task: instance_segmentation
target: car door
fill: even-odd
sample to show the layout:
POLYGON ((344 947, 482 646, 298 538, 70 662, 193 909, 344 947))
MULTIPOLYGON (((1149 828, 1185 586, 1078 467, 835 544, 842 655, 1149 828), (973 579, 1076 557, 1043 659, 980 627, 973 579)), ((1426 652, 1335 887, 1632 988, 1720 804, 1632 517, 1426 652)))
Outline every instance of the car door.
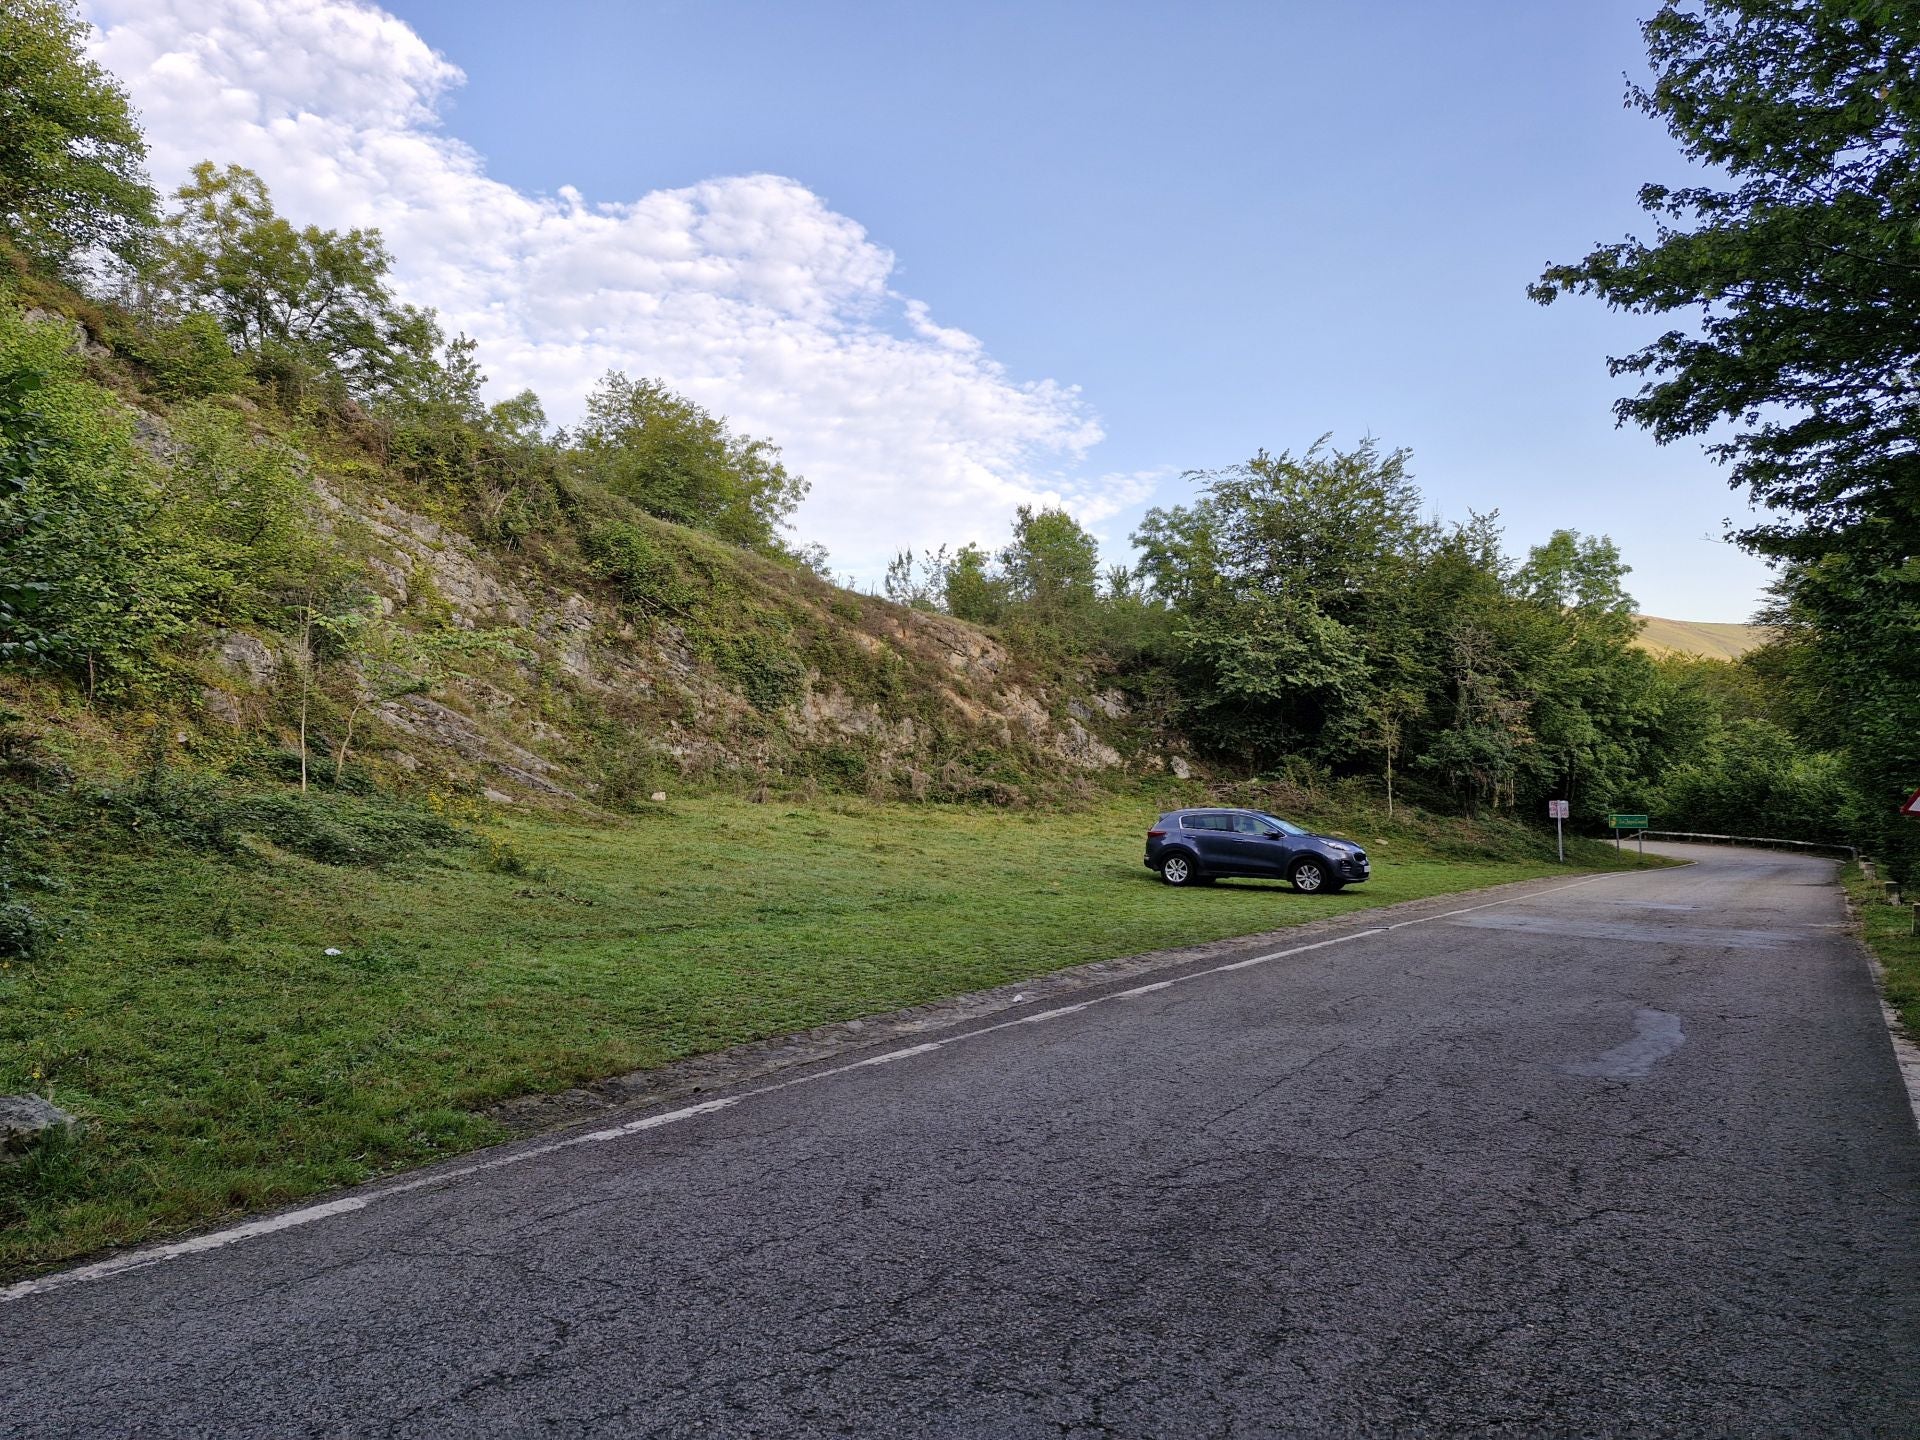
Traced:
POLYGON ((1231 835, 1224 837, 1232 852, 1234 868, 1246 874, 1271 876, 1283 874, 1288 848, 1283 841, 1270 838, 1273 828, 1258 817, 1249 814, 1237 813, 1231 816, 1231 835))
POLYGON ((1197 813, 1182 816, 1182 834, 1199 856, 1203 870, 1212 875, 1236 873, 1238 867, 1229 847, 1233 838, 1228 816, 1217 813, 1197 813))

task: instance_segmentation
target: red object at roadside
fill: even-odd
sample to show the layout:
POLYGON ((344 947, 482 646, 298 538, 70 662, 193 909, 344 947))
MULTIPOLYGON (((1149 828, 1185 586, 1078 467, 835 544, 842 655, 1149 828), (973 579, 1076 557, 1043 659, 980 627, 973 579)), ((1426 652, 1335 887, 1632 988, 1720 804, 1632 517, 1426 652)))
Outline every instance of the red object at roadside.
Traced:
POLYGON ((1913 793, 1908 796, 1901 806, 1900 813, 1910 818, 1920 818, 1920 789, 1916 789, 1913 793))

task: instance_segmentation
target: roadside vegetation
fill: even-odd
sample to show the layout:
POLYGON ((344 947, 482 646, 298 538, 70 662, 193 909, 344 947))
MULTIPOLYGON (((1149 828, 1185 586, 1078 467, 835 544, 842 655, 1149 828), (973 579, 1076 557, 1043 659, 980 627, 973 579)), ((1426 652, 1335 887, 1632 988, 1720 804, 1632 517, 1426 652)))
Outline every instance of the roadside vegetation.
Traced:
MULTIPOLYGON (((743 1042, 1009 982, 1076 963, 1271 929, 1447 891, 1634 861, 1597 842, 1580 842, 1565 868, 1537 833, 1499 821, 1470 822, 1283 790, 1264 802, 1311 801, 1304 818, 1363 838, 1376 860, 1376 879, 1335 896, 1303 898, 1275 882, 1229 882, 1194 892, 1172 892, 1139 863, 1145 829, 1167 797, 1111 797, 1073 812, 879 804, 857 799, 682 799, 630 820, 500 817, 447 805, 397 853, 356 859, 240 817, 178 829, 181 801, 113 801, 122 844, 71 847, 47 945, 37 959, 0 961, 0 1092, 46 1090, 88 1118, 85 1140, 0 1170, 0 1276, 304 1196, 501 1138, 488 1105, 743 1042)), ((394 836, 391 814, 345 807, 327 816, 339 837, 394 836)))
POLYGON ((1862 938, 1883 969, 1883 992, 1910 1036, 1920 1039, 1920 931, 1916 931, 1914 920, 1916 900, 1909 896, 1905 905, 1886 904, 1884 881, 1869 878, 1857 864, 1847 866, 1841 876, 1860 925, 1862 938))

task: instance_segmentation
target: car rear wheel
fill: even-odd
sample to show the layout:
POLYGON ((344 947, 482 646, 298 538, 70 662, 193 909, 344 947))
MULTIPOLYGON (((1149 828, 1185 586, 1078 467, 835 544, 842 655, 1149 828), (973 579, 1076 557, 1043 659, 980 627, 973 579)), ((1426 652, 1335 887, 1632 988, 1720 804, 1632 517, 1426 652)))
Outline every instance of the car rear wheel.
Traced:
POLYGON ((1200 878, 1197 867, 1189 857, 1183 854, 1176 853, 1167 856, 1161 861, 1160 871, 1163 881, 1170 886, 1183 887, 1199 883, 1200 878))
POLYGON ((1297 860, 1289 871, 1289 880, 1296 891, 1303 894, 1331 893, 1341 888, 1322 861, 1310 857, 1297 860))

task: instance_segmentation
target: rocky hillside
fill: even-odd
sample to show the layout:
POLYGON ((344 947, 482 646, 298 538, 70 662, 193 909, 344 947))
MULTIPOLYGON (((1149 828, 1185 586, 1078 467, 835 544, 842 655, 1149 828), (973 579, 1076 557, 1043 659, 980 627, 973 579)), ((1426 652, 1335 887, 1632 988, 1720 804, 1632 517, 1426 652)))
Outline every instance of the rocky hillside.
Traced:
POLYGON ((98 312, 77 301, 72 316, 43 302, 7 316, 8 345, 46 373, 31 394, 73 400, 94 431, 123 429, 137 493, 151 497, 147 525, 218 536, 219 507, 265 513, 270 484, 295 569, 250 534, 235 563, 274 580, 249 579, 251 603, 179 616, 159 674, 111 704, 92 704, 90 656, 62 681, 18 667, 0 671, 0 699, 30 718, 86 712, 75 732, 143 731, 163 719, 182 746, 211 765, 297 774, 302 747, 312 779, 480 795, 498 803, 582 801, 617 806, 683 782, 827 787, 883 797, 998 800, 1130 769, 1187 768, 1131 717, 1124 696, 1071 667, 1026 665, 986 630, 835 587, 795 560, 745 549, 655 517, 601 488, 560 477, 538 522, 490 542, 477 537, 473 491, 433 485, 395 458, 396 440, 345 404, 317 417, 238 392, 174 400, 98 312))
MULTIPOLYGON (((1136 731, 1119 691, 1046 682, 1022 673, 1000 641, 968 624, 836 587, 809 573, 637 513, 621 522, 665 556, 678 602, 649 612, 628 602, 615 582, 487 549, 459 531, 378 493, 321 481, 314 492, 327 522, 357 535, 382 610, 408 624, 435 624, 498 640, 427 690, 379 698, 358 678, 374 731, 356 746, 369 762, 479 787, 492 801, 571 796, 620 803, 675 779, 737 777, 757 784, 806 780, 888 796, 1003 799, 1031 780, 1168 764, 1136 731)), ((225 726, 283 731, 286 640, 235 630, 215 638, 205 713, 225 726)))

